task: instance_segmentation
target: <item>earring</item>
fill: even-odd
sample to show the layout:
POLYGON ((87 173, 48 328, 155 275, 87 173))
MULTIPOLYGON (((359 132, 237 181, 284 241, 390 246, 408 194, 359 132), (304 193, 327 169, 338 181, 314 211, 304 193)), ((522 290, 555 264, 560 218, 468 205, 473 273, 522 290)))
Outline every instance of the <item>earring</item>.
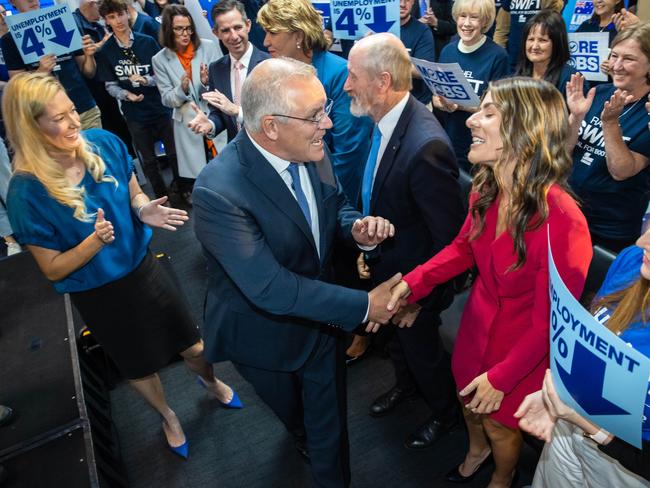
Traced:
POLYGON ((296 46, 297 49, 301 49, 301 44, 299 43, 297 43, 296 46))

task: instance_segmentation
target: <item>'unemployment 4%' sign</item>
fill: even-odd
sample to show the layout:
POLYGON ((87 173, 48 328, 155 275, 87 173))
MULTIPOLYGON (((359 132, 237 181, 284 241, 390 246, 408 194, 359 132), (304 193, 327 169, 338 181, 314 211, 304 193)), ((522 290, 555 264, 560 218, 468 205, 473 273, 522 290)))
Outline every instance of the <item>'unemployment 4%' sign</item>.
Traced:
POLYGON ((38 63, 40 58, 48 54, 59 56, 81 49, 81 35, 77 28, 74 18, 67 4, 64 4, 18 14, 6 17, 7 25, 25 64, 38 63))
POLYGON ((560 398, 580 414, 628 443, 641 448, 643 412, 650 374, 650 359, 630 346, 600 323, 573 297, 561 279, 554 263, 549 243, 550 309, 550 361, 553 378, 560 398))
POLYGON ((399 37, 400 31, 399 0, 331 0, 331 18, 334 37, 340 39, 360 39, 369 32, 377 33, 382 32, 389 32, 399 37))

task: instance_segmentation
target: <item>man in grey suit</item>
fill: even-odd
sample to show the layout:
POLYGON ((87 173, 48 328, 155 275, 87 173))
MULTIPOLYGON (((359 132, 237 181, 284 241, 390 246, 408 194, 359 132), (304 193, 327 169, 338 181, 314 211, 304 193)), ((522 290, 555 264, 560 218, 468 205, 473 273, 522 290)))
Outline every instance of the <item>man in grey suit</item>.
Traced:
POLYGON ((237 0, 222 0, 212 8, 211 14, 214 22, 213 32, 229 52, 218 60, 209 65, 209 91, 203 94, 203 98, 207 101, 211 108, 210 114, 206 117, 202 111, 197 111, 197 116, 190 122, 190 126, 195 132, 204 134, 213 138, 225 129, 229 142, 233 139, 241 127, 243 120, 241 105, 241 87, 247 75, 253 70, 256 65, 265 59, 270 58, 268 54, 259 50, 250 43, 248 37, 251 27, 251 21, 247 17, 243 4, 237 0))
POLYGON ((211 362, 230 360, 293 434, 305 433, 314 483, 320 487, 346 487, 350 480, 345 411, 335 353, 337 329, 351 331, 367 320, 386 323, 393 314, 387 310, 389 290, 400 278, 399 273, 369 293, 332 284, 331 254, 335 236, 369 249, 396 233, 387 219, 363 215, 349 206, 334 174, 323 143, 324 132, 333 125, 328 116, 331 107, 312 66, 287 58, 266 60, 257 66, 245 81, 242 92, 244 130, 200 173, 194 188, 195 231, 207 258, 209 279, 203 333, 206 357, 211 362))

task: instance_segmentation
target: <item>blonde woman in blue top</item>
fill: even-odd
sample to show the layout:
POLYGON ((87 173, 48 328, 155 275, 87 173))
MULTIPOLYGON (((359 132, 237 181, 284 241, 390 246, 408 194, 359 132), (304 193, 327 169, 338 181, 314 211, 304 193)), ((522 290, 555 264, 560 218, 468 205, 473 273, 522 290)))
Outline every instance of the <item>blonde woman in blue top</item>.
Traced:
POLYGON ((212 368, 202 357, 203 345, 198 331, 179 293, 148 250, 152 226, 173 231, 188 220, 186 211, 165 207, 167 196, 151 201, 138 186, 126 147, 115 135, 99 129, 80 132, 79 115, 60 83, 48 74, 30 73, 16 76, 8 83, 3 101, 3 110, 8 137, 14 152, 14 174, 10 182, 7 200, 10 220, 18 241, 29 249, 42 271, 59 293, 68 293, 86 324, 126 378, 163 418, 162 426, 170 449, 186 459, 188 453, 188 444, 178 418, 167 403, 157 371, 166 365, 174 355, 181 354, 190 370, 198 374, 198 381, 227 407, 242 407, 232 389, 214 377, 212 368))

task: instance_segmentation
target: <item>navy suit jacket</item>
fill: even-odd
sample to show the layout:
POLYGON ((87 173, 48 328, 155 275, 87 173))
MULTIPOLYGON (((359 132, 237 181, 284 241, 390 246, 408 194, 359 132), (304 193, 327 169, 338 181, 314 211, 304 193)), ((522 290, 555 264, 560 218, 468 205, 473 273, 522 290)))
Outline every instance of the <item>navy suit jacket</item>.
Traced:
MULTIPOLYGON (((386 218, 395 225, 397 231, 394 237, 383 242, 376 253, 370 253, 369 265, 373 282, 378 284, 388 279, 398 272, 406 273, 429 259, 455 238, 461 228, 465 215, 458 178, 459 173, 455 155, 448 137, 432 113, 410 94, 409 99, 395 127, 378 167, 372 191, 369 214, 386 218)), ((435 294, 422 304, 443 308, 448 306, 449 296, 441 290, 439 294, 435 294)))
MULTIPOLYGON (((216 89, 222 93, 231 101, 233 100, 230 78, 231 64, 231 56, 227 54, 210 64, 209 69, 209 90, 212 91, 216 89)), ((215 124, 215 135, 226 129, 227 133, 227 138, 229 142, 237 135, 237 118, 223 113, 222 111, 210 105, 209 119, 215 124)), ((257 64, 270 57, 267 53, 261 51, 253 46, 253 50, 247 72, 248 76, 257 64)))
POLYGON ((208 272, 208 287, 204 315, 205 356, 211 362, 228 360, 271 371, 295 371, 305 363, 316 344, 320 334, 328 333, 328 325, 351 331, 364 319, 368 305, 368 293, 331 284, 331 255, 335 236, 351 239, 351 225, 361 215, 349 205, 336 180, 329 160, 306 163, 314 192, 320 223, 320 258, 315 247, 313 236, 296 200, 278 173, 253 145, 243 129, 222 152, 202 170, 195 183, 193 195, 195 231, 207 258, 208 272))

